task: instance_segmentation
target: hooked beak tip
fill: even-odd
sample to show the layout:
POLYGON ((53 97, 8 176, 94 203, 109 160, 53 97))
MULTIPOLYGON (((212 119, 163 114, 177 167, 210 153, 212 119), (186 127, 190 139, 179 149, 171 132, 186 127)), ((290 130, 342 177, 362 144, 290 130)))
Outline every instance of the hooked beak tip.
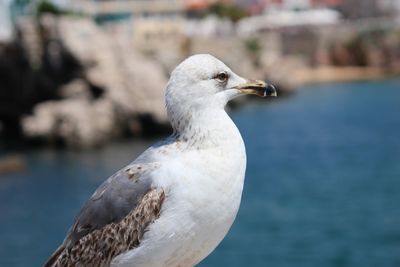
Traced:
POLYGON ((265 98, 267 96, 277 97, 277 91, 274 85, 270 84, 268 84, 265 89, 264 93, 265 95, 264 94, 265 98))

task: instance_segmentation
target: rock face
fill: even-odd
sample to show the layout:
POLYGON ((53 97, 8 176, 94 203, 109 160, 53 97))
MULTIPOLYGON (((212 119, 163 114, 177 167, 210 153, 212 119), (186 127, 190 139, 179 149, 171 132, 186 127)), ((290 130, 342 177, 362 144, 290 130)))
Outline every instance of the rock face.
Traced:
POLYGON ((164 88, 166 84, 166 76, 161 67, 157 64, 135 52, 129 40, 129 36, 107 32, 100 28, 91 20, 87 18, 65 17, 43 17, 41 21, 42 31, 46 32, 46 41, 45 52, 54 54, 52 58, 59 58, 57 54, 60 46, 71 53, 83 67, 81 73, 64 85, 58 88, 58 94, 61 99, 42 102, 35 106, 32 114, 26 116, 21 120, 22 132, 29 137, 60 142, 69 146, 80 147, 90 147, 99 145, 111 138, 127 132, 135 135, 139 135, 149 128, 145 123, 150 125, 155 132, 166 129, 167 119, 164 107, 164 88))
POLYGON ((129 35, 119 33, 107 32, 98 27, 90 19, 79 19, 71 17, 64 17, 59 19, 58 26, 60 37, 63 43, 74 56, 87 67, 86 74, 87 79, 92 83, 106 89, 105 97, 109 98, 119 106, 117 107, 128 115, 138 113, 154 115, 156 119, 163 121, 166 117, 163 100, 164 96, 164 88, 166 84, 166 76, 160 66, 154 62, 145 58, 134 50, 129 35))
POLYGON ((56 143, 60 142, 72 147, 87 147, 99 145, 118 134, 116 130, 115 115, 113 111, 113 104, 109 99, 103 98, 93 102, 86 99, 68 99, 60 101, 50 101, 44 102, 36 106, 33 114, 24 118, 22 122, 24 133, 32 137, 42 137, 56 143))

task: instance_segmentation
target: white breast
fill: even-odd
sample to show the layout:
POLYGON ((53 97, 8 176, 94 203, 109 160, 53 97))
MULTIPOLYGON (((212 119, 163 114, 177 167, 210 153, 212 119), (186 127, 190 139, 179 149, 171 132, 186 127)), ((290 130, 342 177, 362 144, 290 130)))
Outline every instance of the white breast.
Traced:
POLYGON ((113 266, 167 267, 190 267, 195 265, 215 249, 225 236, 232 224, 239 208, 243 186, 246 162, 245 148, 241 136, 231 119, 222 126, 223 131, 218 131, 213 140, 214 144, 203 149, 197 149, 189 150, 184 153, 179 153, 180 157, 173 157, 164 164, 157 175, 157 185, 167 189, 166 199, 163 205, 160 218, 151 225, 145 235, 140 247, 117 257, 113 262, 113 266))

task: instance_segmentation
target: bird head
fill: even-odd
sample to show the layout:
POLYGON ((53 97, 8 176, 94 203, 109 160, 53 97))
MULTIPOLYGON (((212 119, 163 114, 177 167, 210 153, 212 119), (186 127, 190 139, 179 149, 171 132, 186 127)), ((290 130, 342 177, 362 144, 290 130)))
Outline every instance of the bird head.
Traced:
POLYGON ((170 118, 183 115, 194 110, 201 110, 204 108, 224 108, 227 102, 238 96, 252 94, 264 97, 277 95, 274 87, 261 80, 252 80, 246 79, 238 75, 222 62, 213 56, 206 54, 197 54, 186 59, 175 68, 171 74, 166 90, 166 104, 168 113, 170 118))
POLYGON ((222 102, 223 105, 230 100, 240 95, 253 94, 263 97, 272 96, 276 96, 276 92, 275 87, 260 80, 251 80, 243 78, 238 75, 222 62, 213 56, 206 54, 197 54, 186 59, 176 67, 172 73, 167 86, 166 93, 166 100, 174 102, 175 99, 181 103, 183 102, 196 103, 203 101, 209 104, 213 102, 222 102))

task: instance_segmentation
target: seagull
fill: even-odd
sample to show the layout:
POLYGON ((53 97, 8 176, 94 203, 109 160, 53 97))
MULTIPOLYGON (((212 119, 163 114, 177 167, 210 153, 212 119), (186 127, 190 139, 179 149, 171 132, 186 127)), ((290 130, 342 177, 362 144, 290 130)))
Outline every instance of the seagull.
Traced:
POLYGON ((234 221, 240 205, 246 166, 246 155, 244 143, 237 128, 224 109, 227 102, 240 95, 254 94, 263 97, 276 95, 275 88, 263 81, 245 79, 236 74, 220 60, 208 54, 198 54, 187 58, 174 69, 167 84, 165 94, 167 114, 173 129, 173 134, 164 140, 150 147, 131 163, 107 179, 94 193, 80 211, 62 243, 44 264, 45 267, 80 266, 177 267, 191 267, 197 264, 212 252, 226 235, 234 221))

